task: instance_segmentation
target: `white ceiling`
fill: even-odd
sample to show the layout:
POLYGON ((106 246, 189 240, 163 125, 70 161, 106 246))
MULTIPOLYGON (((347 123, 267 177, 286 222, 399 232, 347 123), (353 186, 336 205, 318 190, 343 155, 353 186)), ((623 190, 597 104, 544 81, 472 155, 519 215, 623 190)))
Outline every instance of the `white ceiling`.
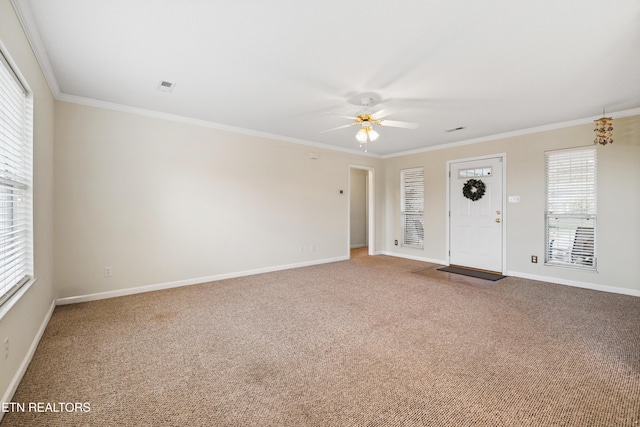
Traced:
POLYGON ((276 135, 286 140, 321 144, 358 151, 355 126, 323 134, 319 132, 349 123, 342 115, 357 115, 359 94, 372 93, 380 102, 371 111, 386 107, 397 109, 388 119, 420 123, 417 130, 382 128, 380 139, 367 145, 369 154, 387 155, 570 121, 595 118, 605 106, 608 114, 640 108, 640 2, 636 0, 540 0, 532 1, 496 0, 400 0, 396 1, 330 0, 311 2, 296 0, 13 0, 54 94, 58 99, 115 104, 174 115, 257 134, 276 135), (162 79, 177 84, 171 93, 156 89, 162 79), (445 130, 462 126, 466 129, 454 133, 445 130))

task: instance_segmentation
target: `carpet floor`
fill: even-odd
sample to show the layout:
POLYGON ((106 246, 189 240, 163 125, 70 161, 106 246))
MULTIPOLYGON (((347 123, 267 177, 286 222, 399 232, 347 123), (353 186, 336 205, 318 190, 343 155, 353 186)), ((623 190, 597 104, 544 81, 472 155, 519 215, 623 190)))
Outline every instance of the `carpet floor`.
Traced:
POLYGON ((485 287, 412 273, 429 264, 384 256, 359 256, 345 261, 79 304, 57 307, 15 396, 13 402, 87 402, 90 412, 57 412, 13 411, 5 414, 1 426, 483 426, 640 426, 640 298, 509 277, 485 287))

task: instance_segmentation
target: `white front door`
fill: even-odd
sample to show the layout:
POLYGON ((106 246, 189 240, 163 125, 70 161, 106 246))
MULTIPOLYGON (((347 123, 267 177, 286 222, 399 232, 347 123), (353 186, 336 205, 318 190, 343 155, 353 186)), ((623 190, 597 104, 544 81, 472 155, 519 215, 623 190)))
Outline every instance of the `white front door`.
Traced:
POLYGON ((503 163, 501 157, 450 163, 450 193, 449 197, 450 209, 450 264, 502 273, 503 229, 502 215, 503 205, 503 163), (465 184, 467 184, 467 194, 470 198, 464 195, 465 184), (485 193, 478 198, 483 188, 485 193))

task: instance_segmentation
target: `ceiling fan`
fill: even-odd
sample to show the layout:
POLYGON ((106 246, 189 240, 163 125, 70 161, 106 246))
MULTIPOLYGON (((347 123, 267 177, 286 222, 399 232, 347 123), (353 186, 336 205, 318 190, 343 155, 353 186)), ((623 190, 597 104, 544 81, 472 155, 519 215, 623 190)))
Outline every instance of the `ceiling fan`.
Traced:
POLYGON ((362 113, 354 117, 348 116, 341 116, 353 120, 352 123, 327 130, 319 133, 324 133, 352 126, 360 125, 360 129, 356 134, 356 140, 361 144, 376 140, 380 134, 374 129, 374 125, 379 126, 383 126, 396 127, 410 129, 416 129, 419 125, 415 123, 391 120, 384 119, 395 111, 391 109, 383 109, 371 114, 366 112, 374 103, 373 97, 362 97, 360 103, 363 108, 362 113))

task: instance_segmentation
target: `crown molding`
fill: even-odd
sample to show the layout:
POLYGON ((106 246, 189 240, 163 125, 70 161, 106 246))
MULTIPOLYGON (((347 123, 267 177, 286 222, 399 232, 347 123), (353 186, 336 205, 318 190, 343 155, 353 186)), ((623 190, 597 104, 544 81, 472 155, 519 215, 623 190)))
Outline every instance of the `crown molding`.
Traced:
MULTIPOLYGON (((404 156, 452 148, 467 145, 514 137, 553 130, 581 125, 588 124, 602 117, 601 115, 546 125, 545 125, 514 131, 460 141, 434 146, 413 150, 389 154, 381 156, 384 159, 404 156)), ((615 119, 617 118, 640 115, 640 107, 635 109, 625 110, 613 113, 607 113, 607 115, 615 119)))
POLYGON ((379 154, 365 153, 355 150, 289 137, 261 132, 249 129, 230 126, 208 121, 133 107, 65 94, 61 92, 49 58, 43 46, 42 39, 37 29, 30 6, 26 0, 11 0, 14 9, 51 92, 56 100, 101 108, 149 117, 177 122, 252 136, 288 142, 321 149, 346 153, 375 158, 381 158, 379 154))
MULTIPOLYGON (((150 110, 65 94, 61 92, 49 58, 43 46, 42 40, 35 24, 29 3, 25 0, 11 0, 11 2, 39 65, 53 95, 56 100, 90 106, 183 123, 252 136, 288 142, 333 151, 380 159, 399 157, 479 143, 525 135, 591 123, 601 115, 497 134, 412 150, 382 155, 294 138, 242 128, 150 110)), ((615 119, 635 115, 640 115, 640 108, 636 108, 608 114, 615 119)))
POLYGON ((27 1, 21 0, 11 0, 12 5, 24 31, 28 41, 50 89, 56 99, 60 94, 60 89, 47 53, 43 46, 42 40, 35 24, 30 6, 27 1))
POLYGON ((297 144, 321 149, 352 154, 360 156, 376 158, 381 158, 381 155, 370 153, 364 153, 359 151, 311 141, 247 129, 198 119, 130 106, 71 95, 60 93, 54 98, 59 101, 83 105, 142 116, 208 128, 239 134, 269 139, 297 144))

